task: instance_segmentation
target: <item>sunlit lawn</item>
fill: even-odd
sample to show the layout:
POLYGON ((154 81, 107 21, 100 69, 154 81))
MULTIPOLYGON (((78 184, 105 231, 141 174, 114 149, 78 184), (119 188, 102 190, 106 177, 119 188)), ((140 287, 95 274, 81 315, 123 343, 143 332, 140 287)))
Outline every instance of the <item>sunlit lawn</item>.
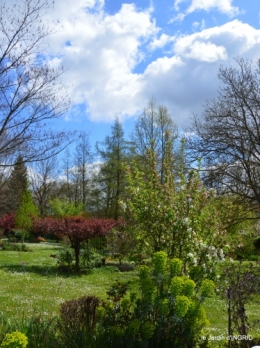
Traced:
POLYGON ((0 251, 0 311, 9 316, 18 318, 21 314, 28 316, 33 312, 39 311, 54 314, 58 313, 60 304, 66 300, 77 298, 84 295, 94 295, 99 297, 106 298, 106 292, 112 283, 117 279, 124 281, 135 280, 136 276, 135 272, 117 272, 115 268, 107 267, 96 269, 90 274, 80 275, 81 276, 61 274, 58 270, 56 260, 50 257, 51 254, 56 254, 59 250, 59 246, 44 244, 27 244, 33 252, 0 251))
MULTIPOLYGON (((19 319, 22 315, 29 316, 33 313, 45 313, 49 315, 58 315, 60 304, 66 300, 77 298, 84 295, 94 295, 106 299, 106 292, 116 279, 125 282, 130 281, 130 287, 135 287, 137 278, 136 271, 126 272, 122 273, 111 267, 104 267, 96 269, 89 274, 77 275, 60 273, 58 269, 56 259, 49 256, 52 254, 57 254, 62 247, 58 244, 39 243, 41 244, 26 244, 32 251, 25 252, 9 251, 0 250, 0 311, 9 318, 19 319)), ((208 333, 213 336, 227 335, 227 309, 225 301, 216 296, 207 300, 205 304, 206 313, 210 323, 208 333)), ((257 319, 260 312, 260 305, 258 300, 247 307, 247 313, 250 319, 257 319)), ((222 347, 224 342, 220 342, 214 341, 213 347, 222 347)), ((260 334, 260 328, 258 334, 260 334)))

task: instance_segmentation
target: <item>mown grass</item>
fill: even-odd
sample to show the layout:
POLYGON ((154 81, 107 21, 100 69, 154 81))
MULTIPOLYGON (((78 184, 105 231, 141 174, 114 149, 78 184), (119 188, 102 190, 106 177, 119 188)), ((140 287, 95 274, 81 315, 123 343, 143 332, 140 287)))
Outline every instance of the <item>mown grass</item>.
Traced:
POLYGON ((59 313, 60 304, 66 300, 77 298, 84 295, 93 295, 106 299, 106 292, 116 279, 126 282, 130 281, 134 282, 137 278, 135 272, 117 272, 115 268, 106 267, 95 269, 92 273, 79 275, 67 274, 61 273, 58 269, 56 260, 50 257, 51 254, 55 254, 59 251, 60 246, 51 245, 45 244, 27 244, 32 251, 25 252, 9 251, 0 251, 0 280, 1 284, 0 291, 0 312, 11 318, 17 319, 23 315, 28 316, 36 312, 45 312, 51 315, 55 315, 59 313))
MULTIPOLYGON (((126 272, 122 273, 111 267, 104 267, 93 270, 90 274, 81 274, 81 275, 61 273, 58 268, 56 259, 50 257, 51 254, 57 254, 62 247, 58 244, 41 243, 39 244, 26 244, 31 251, 24 252, 0 250, 0 312, 11 320, 18 320, 23 317, 29 317, 33 314, 38 313, 45 314, 49 316, 56 316, 59 312, 60 304, 66 300, 75 299, 84 295, 94 295, 101 298, 106 299, 106 292, 109 288, 117 279, 123 282, 130 282, 130 287, 134 288, 136 285, 137 275, 136 271, 126 272)), ((226 301, 217 296, 215 296, 206 300, 205 307, 210 324, 207 332, 213 336, 227 335, 227 306, 226 301)), ((260 308, 260 298, 256 298, 255 301, 247 306, 247 313, 250 321, 254 320, 259 318, 260 308)), ((223 347, 226 341, 211 341, 211 347, 223 347)), ((255 333, 260 335, 260 327, 255 333)))

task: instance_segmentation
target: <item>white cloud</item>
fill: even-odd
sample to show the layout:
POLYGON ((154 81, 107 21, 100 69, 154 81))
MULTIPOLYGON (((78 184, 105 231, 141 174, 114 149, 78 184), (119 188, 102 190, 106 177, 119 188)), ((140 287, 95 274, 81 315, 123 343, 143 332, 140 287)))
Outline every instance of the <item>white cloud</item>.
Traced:
POLYGON ((143 91, 145 97, 153 95, 159 101, 168 107, 173 117, 173 120, 180 126, 187 125, 194 114, 200 114, 205 100, 216 96, 219 83, 217 76, 220 63, 224 64, 229 62, 234 63, 233 58, 239 55, 254 60, 259 57, 260 45, 260 30, 255 29, 247 24, 235 20, 222 26, 206 29, 200 32, 180 37, 176 40, 174 48, 174 55, 171 57, 160 58, 152 62, 147 68, 143 77, 145 87, 143 91))
MULTIPOLYGON (((132 4, 124 4, 120 10, 114 15, 107 14, 102 7, 102 1, 84 0, 74 1, 73 11, 69 11, 73 0, 56 0, 60 13, 59 22, 64 27, 49 40, 49 57, 55 57, 54 65, 60 62, 69 69, 64 76, 64 82, 73 104, 72 111, 76 113, 76 119, 81 111, 77 104, 84 104, 87 111, 92 120, 105 121, 114 119, 115 115, 122 116, 131 116, 142 110, 150 98, 154 96, 158 102, 166 105, 171 113, 175 122, 179 125, 187 124, 194 112, 200 114, 205 99, 215 97, 219 83, 217 76, 220 63, 224 63, 239 55, 254 59, 259 56, 260 46, 260 31, 237 20, 232 21, 221 26, 210 28, 188 35, 178 37, 167 35, 157 26, 153 19, 150 10, 139 10, 132 4), (170 42, 174 43, 172 53, 153 60, 147 65, 146 59, 151 59, 151 49, 162 48, 170 42), (143 72, 136 73, 135 69, 141 61, 145 67, 143 72)), ((216 3, 210 0, 211 5, 216 3)))
POLYGON ((62 57, 64 67, 70 68, 66 74, 64 83, 74 104, 81 103, 86 103, 87 109, 91 111, 91 117, 97 119, 113 119, 117 113, 132 114, 137 108, 132 102, 133 98, 138 99, 138 95, 143 87, 138 74, 131 73, 137 65, 143 58, 143 53, 141 49, 141 44, 155 35, 158 30, 151 17, 150 10, 138 11, 133 4, 123 4, 119 12, 114 15, 109 15, 101 9, 94 11, 87 9, 90 5, 94 8, 94 1, 80 1, 75 3, 73 12, 68 11, 72 0, 57 0, 57 5, 62 14, 59 19, 62 29, 51 38, 49 49, 49 55, 62 57))
POLYGON ((188 13, 191 13, 197 10, 202 10, 209 11, 213 9, 215 9, 222 13, 226 14, 230 16, 234 16, 238 14, 240 12, 239 11, 238 7, 236 7, 232 6, 232 1, 234 0, 192 0, 191 4, 187 10, 188 13))
POLYGON ((163 33, 158 39, 156 38, 149 44, 149 48, 153 51, 159 48, 163 48, 165 46, 169 43, 174 41, 174 37, 167 35, 163 33))
POLYGON ((203 31, 178 38, 176 41, 174 49, 176 54, 188 58, 193 58, 199 60, 212 61, 230 58, 248 52, 256 46, 259 47, 260 41, 260 31, 255 29, 249 25, 236 20, 222 25, 222 26, 205 29, 203 31))
MULTIPOLYGON (((190 4, 183 13, 178 13, 176 17, 175 17, 173 21, 179 20, 183 20, 185 16, 195 11, 201 11, 203 10, 208 12, 213 10, 217 10, 221 13, 228 15, 229 17, 233 17, 239 14, 240 12, 239 8, 232 5, 233 0, 191 0, 190 4)), ((187 0, 175 0, 174 5, 175 10, 179 12, 180 11, 180 7, 179 5, 184 2, 187 2, 187 0)))
POLYGON ((227 57, 226 50, 224 46, 218 46, 210 42, 203 42, 195 41, 192 46, 183 45, 185 46, 183 48, 179 42, 179 44, 177 43, 175 47, 176 51, 186 58, 190 58, 207 62, 213 62, 219 60, 223 60, 227 59, 227 57))

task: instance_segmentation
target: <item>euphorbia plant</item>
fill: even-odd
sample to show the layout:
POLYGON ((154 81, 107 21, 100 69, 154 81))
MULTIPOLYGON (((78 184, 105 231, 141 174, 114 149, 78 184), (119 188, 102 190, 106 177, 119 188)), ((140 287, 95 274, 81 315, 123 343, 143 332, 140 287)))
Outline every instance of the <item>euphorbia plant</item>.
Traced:
POLYGON ((127 288, 125 284, 118 282, 107 293, 109 296, 109 303, 105 305, 104 311, 98 311, 101 318, 99 325, 100 330, 99 333, 103 334, 103 344, 107 347, 147 347, 156 348, 160 347, 169 348, 181 348, 195 347, 201 338, 202 330, 206 327, 208 323, 205 312, 202 306, 203 301, 214 292, 215 285, 212 280, 205 279, 198 289, 196 283, 187 276, 182 276, 182 269, 183 265, 182 261, 176 258, 172 259, 168 258, 165 252, 161 251, 153 254, 151 263, 151 267, 144 265, 139 268, 138 277, 138 292, 128 294, 131 296, 125 296, 127 292, 127 288))
POLYGON ((74 250, 75 256, 75 268, 77 272, 80 271, 79 259, 80 253, 81 243, 87 241, 92 238, 100 237, 105 236, 111 231, 113 227, 117 226, 121 222, 110 219, 87 218, 80 216, 77 217, 73 216, 67 216, 69 217, 57 218, 50 217, 42 218, 38 218, 34 220, 33 225, 33 229, 35 233, 44 235, 48 234, 52 234, 61 237, 67 236, 70 240, 71 246, 74 250))

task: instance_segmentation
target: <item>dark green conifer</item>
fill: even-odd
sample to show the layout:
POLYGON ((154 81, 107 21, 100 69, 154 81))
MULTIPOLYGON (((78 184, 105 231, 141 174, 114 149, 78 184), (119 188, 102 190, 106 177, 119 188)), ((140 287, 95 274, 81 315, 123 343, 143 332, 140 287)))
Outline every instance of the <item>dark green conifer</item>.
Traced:
POLYGON ((22 193, 28 189, 28 181, 27 170, 22 157, 23 156, 19 155, 13 167, 13 169, 9 178, 7 182, 6 194, 5 203, 5 208, 6 212, 16 211, 20 205, 22 196, 22 193))

